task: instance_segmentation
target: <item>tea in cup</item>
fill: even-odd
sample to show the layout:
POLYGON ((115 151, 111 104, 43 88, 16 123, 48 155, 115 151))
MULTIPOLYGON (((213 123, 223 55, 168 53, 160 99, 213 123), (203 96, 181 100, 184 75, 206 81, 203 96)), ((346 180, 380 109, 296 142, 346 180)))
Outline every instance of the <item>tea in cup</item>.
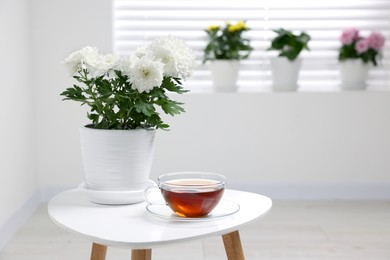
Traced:
MULTIPOLYGON (((160 190, 165 202, 177 216, 194 218, 199 217, 203 217, 209 214, 218 204, 223 195, 226 184, 226 177, 222 175, 214 173, 194 172, 180 172, 176 173, 172 173, 161 175, 158 179, 158 187, 160 190)), ((145 193, 146 199, 149 204, 154 204, 148 200, 148 193, 152 187, 147 189, 145 193)))

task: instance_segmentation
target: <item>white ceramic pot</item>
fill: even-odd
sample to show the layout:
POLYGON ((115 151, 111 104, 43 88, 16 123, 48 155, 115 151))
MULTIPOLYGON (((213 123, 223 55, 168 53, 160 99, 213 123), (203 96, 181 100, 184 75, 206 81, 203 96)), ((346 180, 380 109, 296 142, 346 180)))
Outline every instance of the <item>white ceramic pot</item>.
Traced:
POLYGON ((366 82, 367 80, 369 70, 369 66, 367 63, 363 63, 363 61, 359 59, 351 59, 340 62, 340 68, 341 88, 344 90, 364 90, 367 86, 366 82))
POLYGON ((299 57, 293 61, 288 60, 286 57, 276 57, 271 59, 272 77, 273 82, 272 86, 273 90, 278 91, 293 91, 297 90, 298 86, 297 81, 298 83, 299 72, 301 67, 302 61, 299 57))
POLYGON ((113 130, 95 129, 87 127, 80 128, 81 148, 84 169, 86 182, 86 187, 91 190, 106 191, 143 191, 150 183, 149 179, 153 156, 154 138, 156 130, 139 129, 131 130, 113 130))
POLYGON ((209 62, 209 67, 211 71, 213 81, 213 85, 216 91, 225 92, 231 92, 237 90, 237 82, 239 70, 239 60, 214 60, 209 62))

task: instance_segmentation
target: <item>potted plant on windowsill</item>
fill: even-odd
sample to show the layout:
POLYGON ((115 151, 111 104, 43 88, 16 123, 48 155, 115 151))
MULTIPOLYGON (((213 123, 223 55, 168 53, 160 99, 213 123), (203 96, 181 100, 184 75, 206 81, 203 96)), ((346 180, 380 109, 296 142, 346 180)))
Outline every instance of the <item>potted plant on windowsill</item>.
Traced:
POLYGON ((233 91, 237 89, 237 82, 239 70, 239 61, 248 58, 253 49, 250 45, 250 40, 243 37, 243 33, 250 29, 244 21, 240 21, 235 24, 227 23, 223 26, 213 25, 208 27, 206 31, 208 37, 208 41, 207 45, 204 49, 204 56, 203 63, 209 62, 210 69, 212 74, 214 88, 218 91, 233 91))
POLYGON ((367 37, 363 37, 359 35, 359 31, 354 28, 343 30, 340 39, 342 45, 339 50, 340 71, 341 83, 341 88, 345 90, 362 90, 366 88, 366 82, 370 65, 377 66, 377 61, 382 55, 382 49, 386 40, 383 35, 377 32, 373 32, 367 37))
MULTIPOLYGON (((156 129, 165 129, 169 127, 161 118, 160 111, 173 116, 184 112, 183 103, 172 100, 167 94, 171 92, 181 94, 187 92, 183 87, 181 81, 190 76, 195 62, 195 57, 191 49, 183 41, 171 36, 160 38, 148 45, 140 48, 132 55, 128 57, 118 57, 112 54, 101 55, 97 48, 87 47, 73 53, 64 61, 72 76, 79 84, 75 84, 61 93, 65 100, 73 100, 90 107, 87 117, 92 123, 80 129, 81 149, 87 189, 95 191, 129 192, 129 203, 138 202, 143 199, 143 191, 148 184, 153 154, 153 144, 156 129), (136 193, 138 201, 130 196, 136 193)), ((111 202, 116 205, 116 200, 111 202)))
POLYGON ((298 87, 297 83, 302 60, 298 57, 303 49, 309 50, 308 43, 310 41, 310 37, 306 32, 302 32, 298 35, 291 32, 282 28, 273 31, 278 35, 271 41, 271 47, 268 48, 269 51, 274 50, 278 51, 279 53, 278 57, 271 58, 271 62, 273 85, 273 89, 277 91, 295 91, 298 87))

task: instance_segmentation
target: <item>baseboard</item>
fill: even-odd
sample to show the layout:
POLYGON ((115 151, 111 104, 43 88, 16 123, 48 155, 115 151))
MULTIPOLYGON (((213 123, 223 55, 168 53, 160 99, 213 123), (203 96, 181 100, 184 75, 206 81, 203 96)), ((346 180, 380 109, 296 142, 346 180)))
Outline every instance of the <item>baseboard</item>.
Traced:
POLYGON ((253 192, 265 195, 275 200, 390 200, 390 183, 372 183, 368 184, 346 183, 320 184, 303 184, 281 183, 263 183, 241 182, 239 183, 228 183, 228 187, 232 189, 236 189, 253 192))
POLYGON ((30 218, 41 204, 42 200, 41 199, 41 195, 39 191, 37 191, 18 209, 0 226, 0 251, 12 237, 30 218))

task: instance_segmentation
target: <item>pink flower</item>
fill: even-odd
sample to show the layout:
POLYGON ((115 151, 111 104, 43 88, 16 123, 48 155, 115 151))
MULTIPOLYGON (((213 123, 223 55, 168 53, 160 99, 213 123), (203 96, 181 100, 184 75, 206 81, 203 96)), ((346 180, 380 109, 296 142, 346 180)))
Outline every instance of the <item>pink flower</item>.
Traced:
POLYGON ((360 54, 368 50, 369 46, 369 43, 367 39, 363 38, 362 38, 357 41, 355 46, 355 50, 360 54))
POLYGON ((372 32, 367 38, 369 47, 374 49, 376 50, 380 50, 384 45, 385 39, 383 35, 377 32, 372 32))
POLYGON ((340 37, 340 42, 341 40, 342 44, 346 44, 348 45, 353 43, 353 41, 357 40, 359 36, 359 32, 358 30, 354 28, 350 28, 343 31, 340 37))

